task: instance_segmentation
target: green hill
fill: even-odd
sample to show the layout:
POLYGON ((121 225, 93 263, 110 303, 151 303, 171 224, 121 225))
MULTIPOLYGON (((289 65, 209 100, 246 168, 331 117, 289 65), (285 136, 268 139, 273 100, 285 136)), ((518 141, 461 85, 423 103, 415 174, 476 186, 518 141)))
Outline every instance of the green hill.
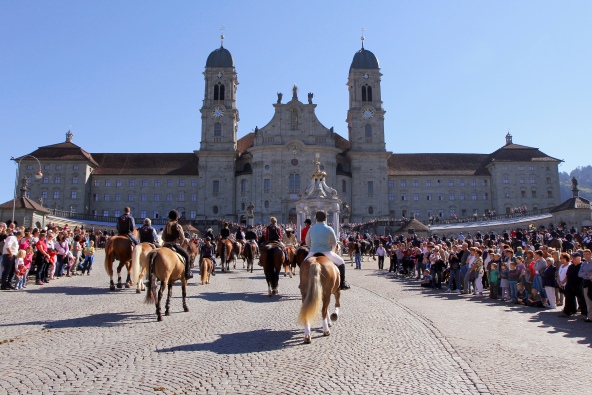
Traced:
POLYGON ((569 174, 566 172, 559 172, 561 200, 564 201, 572 197, 572 178, 574 177, 578 180, 579 195, 582 197, 592 201, 592 166, 587 166, 583 167, 579 167, 573 170, 569 174))

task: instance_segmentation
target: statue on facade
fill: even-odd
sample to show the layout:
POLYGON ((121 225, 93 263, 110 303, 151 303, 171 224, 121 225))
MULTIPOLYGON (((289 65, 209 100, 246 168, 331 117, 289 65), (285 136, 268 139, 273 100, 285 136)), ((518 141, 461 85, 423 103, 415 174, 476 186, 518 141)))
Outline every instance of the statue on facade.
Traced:
POLYGON ((343 206, 343 217, 346 218, 350 217, 350 208, 346 201, 345 203, 344 201, 343 206))
POLYGON ((254 218, 254 206, 252 201, 251 201, 249 206, 246 209, 247 217, 250 218, 254 218))
POLYGON ((277 104, 281 104, 282 99, 283 95, 281 92, 278 92, 277 95, 278 99, 277 97, 277 104))
POLYGON ((312 100, 314 95, 313 93, 308 93, 308 104, 312 104, 312 100))
POLYGON ((293 95, 292 100, 298 100, 298 89, 296 84, 294 84, 292 91, 293 89, 293 95))
POLYGON ((578 182, 576 178, 574 176, 571 181, 572 181, 572 189, 575 190, 576 190, 578 186, 578 182))

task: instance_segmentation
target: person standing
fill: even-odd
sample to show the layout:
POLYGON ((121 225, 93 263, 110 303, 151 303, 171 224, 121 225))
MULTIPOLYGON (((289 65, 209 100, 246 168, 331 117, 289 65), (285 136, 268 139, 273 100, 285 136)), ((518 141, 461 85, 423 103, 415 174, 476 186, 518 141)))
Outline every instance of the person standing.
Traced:
POLYGON ((592 254, 589 249, 585 249, 583 252, 584 257, 578 274, 582 281, 583 296, 586 304, 587 312, 585 322, 592 322, 592 258, 592 254))
POLYGON ((385 248, 384 248, 382 243, 381 242, 376 250, 376 254, 378 257, 378 270, 383 270, 384 268, 384 263, 386 252, 385 248))
POLYGON ((15 264, 16 256, 19 250, 19 241, 22 237, 22 233, 18 230, 16 230, 6 238, 3 248, 2 254, 2 269, 1 284, 0 289, 5 290, 14 289, 10 282, 14 274, 14 268, 15 264))
MULTIPOLYGON (((562 317, 568 317, 577 313, 578 305, 581 309, 582 315, 587 315, 585 301, 582 301, 583 297, 581 297, 581 278, 579 277, 579 273, 581 262, 581 254, 578 252, 572 254, 571 263, 568 267, 565 275, 564 286, 565 302, 562 317)), ((565 253, 561 254, 563 265, 563 257, 565 253)), ((560 269, 560 276, 561 274, 561 267, 560 269)))
POLYGON ((546 260, 546 266, 542 274, 542 284, 544 288, 548 300, 548 304, 550 308, 555 309, 556 307, 555 289, 557 270, 554 264, 554 259, 549 256, 546 260))
POLYGON ((82 271, 83 276, 85 271, 86 271, 89 276, 94 262, 95 247, 94 249, 94 241, 91 240, 89 246, 85 247, 83 252, 85 257, 83 263, 81 264, 82 270, 82 271))
POLYGON ((301 239, 300 237, 301 243, 302 245, 306 245, 306 237, 309 230, 312 224, 312 221, 308 218, 304 220, 305 226, 301 231, 301 239))

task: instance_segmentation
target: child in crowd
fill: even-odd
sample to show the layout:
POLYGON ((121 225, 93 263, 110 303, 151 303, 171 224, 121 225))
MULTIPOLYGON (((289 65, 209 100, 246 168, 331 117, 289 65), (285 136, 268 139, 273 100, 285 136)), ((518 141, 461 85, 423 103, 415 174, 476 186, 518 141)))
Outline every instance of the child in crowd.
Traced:
POLYGON ((510 295, 509 288, 509 271, 507 266, 504 262, 501 266, 500 277, 500 281, 501 295, 502 301, 507 301, 510 295))
POLYGON ((14 275, 16 279, 16 290, 22 289, 24 284, 24 280, 26 277, 27 270, 24 263, 24 259, 26 255, 26 250, 19 250, 16 255, 15 264, 14 275))
POLYGON ((532 288, 531 293, 527 300, 526 299, 525 303, 527 306, 536 307, 544 307, 541 295, 536 288, 532 288))
POLYGON ((511 262, 510 264, 510 268, 508 272, 508 278, 510 293, 510 298, 512 302, 516 303, 517 299, 517 289, 519 274, 516 263, 515 262, 511 262))
POLYGON ((30 245, 25 249, 26 253, 24 259, 23 258, 25 269, 26 267, 26 272, 22 280, 22 288, 26 288, 27 282, 27 276, 30 270, 32 263, 33 259, 34 251, 33 247, 30 245))
POLYGON ((516 287, 517 289, 515 302, 513 303, 518 304, 527 305, 528 301, 528 294, 523 284, 518 283, 516 287))
POLYGON ((94 242, 92 241, 91 240, 88 246, 84 248, 84 255, 85 257, 84 261, 81 266, 82 266, 82 275, 86 271, 89 276, 94 262, 94 255, 95 251, 94 246, 94 242))
POLYGON ((491 299, 498 299, 499 274, 498 267, 497 263, 491 263, 489 274, 490 296, 491 299))
POLYGON ((432 276, 430 275, 430 271, 426 269, 423 273, 424 273, 423 279, 420 285, 422 286, 420 287, 432 288, 432 276))

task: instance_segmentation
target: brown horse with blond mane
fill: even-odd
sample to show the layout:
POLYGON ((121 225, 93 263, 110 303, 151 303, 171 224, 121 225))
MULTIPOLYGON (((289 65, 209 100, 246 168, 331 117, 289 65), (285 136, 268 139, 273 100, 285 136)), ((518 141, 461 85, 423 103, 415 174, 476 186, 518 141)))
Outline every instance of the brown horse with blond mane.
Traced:
POLYGON ((230 271, 229 264, 231 259, 233 255, 232 250, 233 252, 233 246, 231 241, 227 239, 220 239, 217 244, 217 254, 215 254, 221 258, 221 270, 222 272, 226 271, 230 271))
POLYGON ((210 282, 210 276, 213 269, 213 263, 211 259, 207 258, 203 258, 200 263, 200 269, 199 267, 200 273, 201 283, 202 285, 211 283, 210 282))
MULTIPOLYGON (((105 246, 105 269, 110 278, 110 290, 115 290, 115 285, 113 279, 113 264, 116 259, 119 263, 117 270, 118 277, 117 288, 122 288, 121 273, 123 266, 126 266, 128 273, 126 280, 125 287, 128 288, 132 285, 131 275, 132 255, 134 245, 133 244, 129 237, 120 235, 109 238, 105 246)), ((133 236, 137 238, 137 230, 134 228, 133 236)))
POLYGON ((300 283, 299 287, 302 295, 302 305, 299 313, 298 322, 304 326, 304 343, 308 345, 311 341, 311 333, 310 322, 314 320, 318 313, 319 309, 321 310, 323 330, 323 335, 327 336, 331 335, 329 330, 330 324, 327 315, 327 311, 333 294, 335 298, 335 310, 330 316, 331 321, 337 321, 340 307, 340 276, 338 268, 331 260, 327 258, 321 253, 317 253, 311 258, 304 260, 300 266, 300 283))

